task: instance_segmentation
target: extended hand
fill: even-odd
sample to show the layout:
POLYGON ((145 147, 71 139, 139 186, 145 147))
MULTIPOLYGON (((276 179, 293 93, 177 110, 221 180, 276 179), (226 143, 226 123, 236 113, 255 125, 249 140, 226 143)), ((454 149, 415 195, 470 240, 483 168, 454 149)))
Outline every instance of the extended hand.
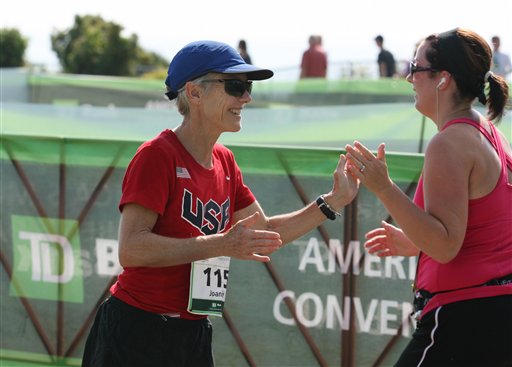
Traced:
POLYGON ((260 215, 258 211, 250 216, 239 221, 224 234, 227 251, 228 256, 244 260, 254 260, 262 262, 269 262, 270 258, 267 255, 271 254, 282 246, 282 242, 279 233, 265 230, 257 230, 252 228, 257 222, 260 215))
POLYGON ((359 188, 359 181, 347 172, 347 160, 345 156, 341 154, 336 168, 333 175, 333 185, 332 194, 329 199, 330 204, 337 209, 348 205, 353 200, 357 193, 359 188))
POLYGON ((419 251, 404 233, 402 230, 384 221, 381 222, 382 227, 369 231, 365 236, 367 240, 364 245, 369 253, 380 257, 393 256, 414 256, 418 255, 419 251))
POLYGON ((354 146, 348 145, 346 146, 348 162, 347 169, 352 175, 358 179, 371 191, 375 194, 378 195, 387 189, 393 186, 393 184, 389 176, 388 170, 385 157, 385 146, 383 143, 378 146, 377 157, 373 154, 363 145, 355 140, 354 146))

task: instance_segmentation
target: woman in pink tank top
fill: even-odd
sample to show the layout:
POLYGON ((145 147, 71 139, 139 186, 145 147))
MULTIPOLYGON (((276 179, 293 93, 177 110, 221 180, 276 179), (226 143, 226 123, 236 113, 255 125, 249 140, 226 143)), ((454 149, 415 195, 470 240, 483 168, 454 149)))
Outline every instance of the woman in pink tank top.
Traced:
POLYGON ((512 366, 512 150, 504 135, 495 128, 504 115, 508 99, 509 88, 505 80, 491 72, 492 51, 484 39, 471 30, 457 28, 443 33, 431 35, 421 42, 418 48, 407 79, 413 85, 416 109, 434 122, 438 130, 426 149, 423 170, 413 202, 391 181, 386 164, 384 144, 380 145, 375 155, 359 142, 347 146, 350 173, 379 198, 398 226, 383 222, 381 227, 367 233, 365 246, 370 254, 381 256, 419 256, 417 274, 414 288, 416 328, 411 340, 395 366, 512 366), (487 116, 482 115, 472 106, 475 99, 487 107, 487 116))

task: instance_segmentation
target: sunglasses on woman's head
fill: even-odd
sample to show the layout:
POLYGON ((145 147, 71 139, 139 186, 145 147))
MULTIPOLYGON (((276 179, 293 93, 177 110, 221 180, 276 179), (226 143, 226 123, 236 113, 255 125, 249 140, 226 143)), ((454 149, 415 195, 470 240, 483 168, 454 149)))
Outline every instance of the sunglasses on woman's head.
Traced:
POLYGON ((242 97, 246 91, 251 95, 252 87, 252 81, 243 81, 236 79, 207 79, 200 81, 206 83, 210 83, 214 82, 223 83, 225 92, 230 95, 236 97, 242 97))

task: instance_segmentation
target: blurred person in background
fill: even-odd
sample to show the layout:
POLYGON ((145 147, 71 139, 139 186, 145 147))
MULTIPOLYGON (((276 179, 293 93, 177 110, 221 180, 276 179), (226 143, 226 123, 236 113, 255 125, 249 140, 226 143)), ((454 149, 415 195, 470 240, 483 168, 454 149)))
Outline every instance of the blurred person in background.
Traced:
POLYGON ((328 61, 327 54, 322 45, 322 37, 319 35, 311 35, 308 40, 309 44, 309 48, 303 53, 301 63, 301 69, 300 78, 326 78, 327 72, 328 61))
POLYGON ((510 56, 500 51, 500 38, 497 36, 493 36, 491 40, 492 40, 493 50, 493 54, 492 71, 497 75, 501 76, 506 79, 508 75, 512 72, 512 66, 510 56))
POLYGON ((252 61, 247 49, 247 45, 246 41, 242 39, 242 40, 239 41, 238 46, 238 51, 240 55, 247 64, 252 64, 252 61))
POLYGON ((267 217, 250 189, 244 182, 242 174, 231 151, 217 142, 222 133, 240 131, 243 110, 251 100, 252 81, 269 79, 274 72, 247 64, 233 47, 216 41, 197 41, 187 45, 178 52, 170 63, 166 80, 167 97, 176 103, 179 112, 183 117, 182 123, 173 129, 167 129, 151 140, 141 145, 127 168, 123 182, 120 202, 119 257, 123 270, 110 290, 112 294, 99 308, 85 346, 83 366, 152 366, 214 366, 212 347, 212 327, 208 315, 221 316, 228 284, 230 258, 268 262, 270 254, 318 226, 327 219, 335 220, 339 210, 352 201, 358 190, 357 182, 345 170, 345 157, 341 154, 334 172, 332 190, 305 207, 290 213, 267 217))
POLYGON ((376 44, 380 51, 378 55, 378 61, 377 59, 379 74, 380 78, 388 78, 393 77, 396 73, 396 63, 393 54, 389 51, 384 48, 384 39, 382 35, 378 35, 375 39, 376 44))
POLYGON ((492 72, 492 52, 486 40, 471 30, 457 28, 443 33, 430 35, 419 45, 407 79, 413 85, 416 109, 435 123, 438 131, 431 140, 425 153, 424 165, 413 202, 391 181, 386 163, 384 144, 379 145, 376 156, 359 142, 347 146, 348 171, 378 197, 399 227, 383 222, 381 227, 367 233, 365 245, 370 254, 381 256, 419 256, 414 289, 414 305, 417 321, 416 330, 395 366, 401 367, 410 366, 512 366, 512 149, 505 137, 495 126, 504 115, 509 93, 508 85, 502 77, 492 72), (487 107, 487 116, 481 115, 473 106, 475 99, 487 107))

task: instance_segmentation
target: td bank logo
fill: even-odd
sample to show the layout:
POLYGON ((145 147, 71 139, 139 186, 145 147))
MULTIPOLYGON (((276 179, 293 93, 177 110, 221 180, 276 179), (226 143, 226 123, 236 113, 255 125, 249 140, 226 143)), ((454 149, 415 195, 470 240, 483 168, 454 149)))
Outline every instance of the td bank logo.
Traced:
POLYGON ((83 302, 83 282, 80 249, 79 235, 78 231, 73 231, 78 225, 77 221, 12 215, 13 269, 12 280, 9 293, 13 296, 60 301, 74 302, 79 303, 83 302), (67 233, 74 233, 73 238, 66 238, 67 233))

